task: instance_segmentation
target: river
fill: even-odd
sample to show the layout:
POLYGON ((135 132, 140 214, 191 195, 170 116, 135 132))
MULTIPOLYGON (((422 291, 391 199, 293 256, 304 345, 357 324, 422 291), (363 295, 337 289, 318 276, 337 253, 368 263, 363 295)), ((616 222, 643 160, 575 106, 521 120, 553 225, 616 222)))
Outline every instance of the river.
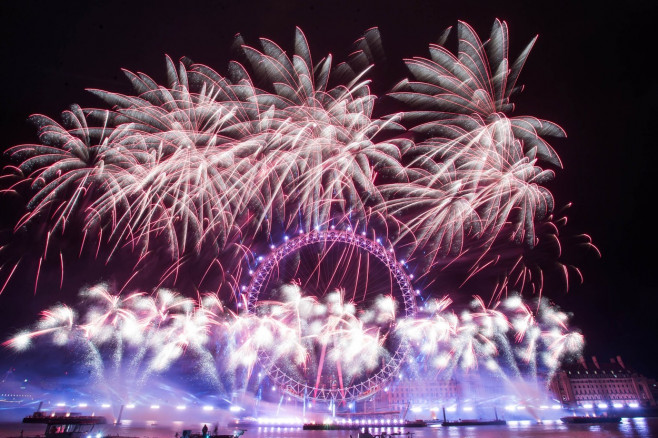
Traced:
MULTIPOLYGON (((540 424, 528 421, 509 422, 507 426, 449 427, 408 428, 402 432, 413 432, 413 438, 440 438, 444 437, 465 438, 475 437, 488 438, 516 438, 529 437, 574 438, 599 437, 658 437, 658 418, 623 418, 619 424, 586 425, 568 425, 558 421, 551 421, 540 424)), ((356 437, 357 431, 306 431, 298 427, 253 427, 246 430, 242 438, 343 438, 356 437)), ((106 435, 117 435, 125 437, 152 438, 173 438, 176 432, 180 432, 184 429, 191 429, 196 432, 201 428, 197 425, 185 425, 179 424, 170 427, 137 425, 136 424, 117 426, 101 426, 94 430, 94 435, 99 431, 106 435)), ((19 437, 22 430, 25 438, 43 434, 44 426, 16 423, 0 423, 0 438, 19 437)), ((220 428, 220 434, 229 432, 228 428, 220 428)))

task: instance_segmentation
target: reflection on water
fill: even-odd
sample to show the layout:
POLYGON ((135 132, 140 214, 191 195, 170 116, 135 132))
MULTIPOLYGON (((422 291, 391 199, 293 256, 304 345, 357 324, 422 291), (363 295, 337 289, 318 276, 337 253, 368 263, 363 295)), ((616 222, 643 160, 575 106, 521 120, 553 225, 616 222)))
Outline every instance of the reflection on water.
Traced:
MULTIPOLYGON (((558 438, 635 437, 647 438, 658 437, 658 418, 624 418, 621 423, 596 425, 578 424, 566 425, 559 421, 546 421, 542 424, 526 421, 511 422, 506 426, 454 427, 435 427, 399 429, 387 428, 388 433, 406 431, 413 432, 413 438, 507 438, 554 437, 558 438)), ((106 426, 98 430, 107 435, 144 438, 174 438, 175 433, 188 428, 198 432, 203 425, 174 422, 167 426, 161 423, 155 424, 137 424, 133 422, 119 426, 106 426)), ((308 431, 293 427, 261 427, 248 429, 242 438, 356 438, 358 432, 353 430, 339 431, 308 431)), ((15 423, 0 424, 0 438, 18 437, 23 430, 25 438, 44 433, 43 425, 15 423)), ((220 427, 220 433, 231 433, 229 429, 220 427)))

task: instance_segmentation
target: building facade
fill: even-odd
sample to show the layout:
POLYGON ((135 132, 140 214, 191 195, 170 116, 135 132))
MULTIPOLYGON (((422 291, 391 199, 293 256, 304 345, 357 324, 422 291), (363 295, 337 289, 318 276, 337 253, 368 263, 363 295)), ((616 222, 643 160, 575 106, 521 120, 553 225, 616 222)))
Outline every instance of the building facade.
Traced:
POLYGON ((564 406, 590 408, 597 407, 603 409, 613 407, 647 407, 656 406, 655 400, 653 396, 651 382, 645 377, 626 367, 620 356, 611 359, 606 363, 600 363, 594 355, 589 361, 582 360, 571 366, 566 366, 557 372, 550 385, 550 390, 564 406))
POLYGON ((396 379, 374 396, 372 411, 379 409, 406 413, 407 409, 430 410, 453 407, 466 408, 487 405, 509 408, 523 409, 523 406, 543 409, 564 407, 571 408, 598 409, 656 407, 655 393, 657 388, 655 380, 646 378, 625 365, 620 356, 600 364, 596 357, 566 366, 551 375, 538 375, 533 379, 512 379, 490 374, 483 370, 473 373, 459 373, 450 377, 440 375, 432 377, 423 376, 396 379))
POLYGON ((385 407, 391 410, 403 412, 410 406, 422 406, 428 409, 435 407, 439 403, 443 405, 448 404, 453 404, 462 398, 462 384, 454 378, 419 377, 412 379, 402 379, 392 382, 393 383, 376 394, 375 399, 376 406, 385 407))

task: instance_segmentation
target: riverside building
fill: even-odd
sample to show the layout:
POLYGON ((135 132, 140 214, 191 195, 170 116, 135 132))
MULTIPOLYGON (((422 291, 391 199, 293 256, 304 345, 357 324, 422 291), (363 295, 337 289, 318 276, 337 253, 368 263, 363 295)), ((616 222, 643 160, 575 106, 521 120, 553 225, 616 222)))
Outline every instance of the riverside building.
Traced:
POLYGON ((651 382, 645 377, 626 367, 620 356, 611 358, 609 362, 599 363, 597 356, 592 356, 591 361, 580 360, 577 364, 566 366, 561 370, 557 372, 550 385, 550 390, 561 403, 568 407, 597 408, 601 409, 633 407, 650 407, 657 406, 651 390, 651 382))

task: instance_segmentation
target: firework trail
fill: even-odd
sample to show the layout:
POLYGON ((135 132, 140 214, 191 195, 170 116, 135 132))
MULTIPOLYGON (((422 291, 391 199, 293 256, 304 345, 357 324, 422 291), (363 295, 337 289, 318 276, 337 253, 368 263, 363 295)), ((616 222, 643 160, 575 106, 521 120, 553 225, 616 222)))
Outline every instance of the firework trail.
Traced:
MULTIPOLYGON (((528 116, 512 116, 511 97, 522 88, 516 82, 535 39, 514 62, 509 61, 507 24, 496 20, 489 38, 484 43, 466 23, 459 22, 457 56, 441 45, 430 45, 430 59, 417 57, 406 61, 412 79, 401 81, 390 94, 401 104, 400 112, 380 118, 372 117, 377 96, 370 93, 367 75, 380 42, 376 28, 369 31, 356 44, 347 61, 334 66, 331 54, 314 65, 304 33, 297 29, 292 57, 270 40, 260 39, 260 50, 237 38, 239 61, 231 61, 226 75, 184 59, 177 65, 167 57, 167 85, 160 85, 143 73, 125 72, 136 92, 135 96, 91 89, 110 109, 73 107, 62 114, 63 125, 41 114, 31 117, 38 128, 41 144, 18 145, 6 152, 15 164, 6 168, 7 190, 27 196, 26 211, 15 230, 47 227, 39 265, 59 246, 75 235, 80 246, 109 260, 126 251, 138 259, 131 281, 151 263, 166 257, 157 286, 176 283, 181 267, 201 260, 207 270, 220 269, 220 283, 234 283, 240 278, 242 266, 239 262, 274 231, 322 229, 344 217, 393 227, 389 237, 399 250, 405 247, 430 276, 434 265, 452 264, 455 259, 468 259, 467 279, 483 270, 499 269, 504 277, 499 292, 531 284, 535 292, 541 288, 541 272, 530 275, 523 250, 538 247, 543 223, 552 223, 553 195, 541 184, 553 178, 554 172, 539 165, 561 166, 558 156, 543 137, 565 135, 554 123, 528 116), (501 258, 500 244, 519 248, 513 257, 501 258)), ((16 261, 2 267, 11 277, 16 261)), ((556 232, 542 240, 556 241, 556 232)))
POLYGON ((415 367, 429 366, 449 376, 457 371, 464 372, 475 371, 480 367, 508 380, 522 379, 537 382, 540 370, 543 376, 549 376, 545 383, 550 382, 550 378, 562 360, 578 358, 584 345, 582 334, 568 328, 568 315, 549 303, 546 299, 539 299, 539 303, 527 302, 515 295, 487 306, 481 298, 476 295, 467 309, 451 309, 451 300, 447 297, 429 302, 427 306, 419 310, 419 314, 416 318, 400 321, 397 326, 396 334, 410 342, 417 358, 415 367), (530 308, 538 308, 535 313, 530 308))
MULTIPOLYGON (((410 75, 385 96, 394 109, 378 118, 368 76, 381 46, 377 28, 367 31, 344 62, 335 64, 331 55, 314 62, 305 35, 297 28, 291 55, 269 39, 261 39, 257 48, 236 37, 237 55, 225 74, 183 58, 178 64, 166 57, 167 84, 160 84, 144 74, 125 71, 135 95, 90 89, 106 108, 73 107, 62 114, 62 124, 44 115, 31 116, 39 132, 39 143, 13 146, 6 154, 11 163, 3 173, 4 192, 25 198, 25 212, 15 226, 13 239, 2 247, 2 290, 17 272, 25 254, 39 254, 33 290, 36 294, 42 270, 58 265, 61 290, 69 257, 122 266, 110 275, 121 285, 116 293, 103 283, 83 291, 83 318, 64 305, 44 312, 37 326, 4 343, 22 349, 35 339, 53 336, 55 345, 83 342, 103 378, 143 383, 187 357, 194 358, 201 376, 215 387, 247 385, 256 364, 314 390, 337 387, 344 399, 346 388, 373 377, 376 381, 383 366, 388 377, 400 361, 392 342, 414 345, 426 365, 443 370, 486 368, 501 373, 536 375, 539 367, 557 368, 561 360, 582 348, 582 336, 567 329, 565 316, 540 300, 535 308, 510 292, 542 294, 546 269, 557 270, 568 286, 570 276, 581 272, 563 260, 560 227, 566 222, 545 184, 563 164, 546 138, 566 135, 557 124, 530 116, 514 115, 513 96, 521 90, 518 78, 536 38, 512 61, 509 55, 507 24, 497 20, 484 42, 467 23, 458 22, 456 54, 445 47, 449 31, 429 49, 430 56, 405 60, 410 75), (387 255, 389 275, 413 265, 429 297, 417 296, 424 315, 413 318, 416 296, 404 300, 405 318, 392 291, 369 291, 370 260, 350 245, 328 275, 319 266, 330 251, 324 247, 308 277, 276 284, 260 302, 247 302, 243 289, 248 276, 263 262, 262 255, 280 236, 332 230, 371 236, 387 255), (449 277, 465 290, 474 278, 481 279, 493 305, 478 297, 471 307, 450 312, 451 298, 432 299, 445 293, 437 286, 449 277), (182 295, 165 288, 185 283, 182 295), (398 264, 395 253, 407 259, 398 264), (30 251, 14 251, 23 244, 30 251)), ((301 252, 291 264, 304 269, 301 252)), ((579 242, 595 250, 587 235, 579 242)))
POLYGON ((127 299, 108 292, 106 285, 101 284, 80 293, 99 300, 103 307, 81 305, 86 315, 78 321, 72 308, 60 306, 44 311, 34 330, 21 332, 3 344, 17 350, 26 350, 33 341, 41 339, 58 347, 86 345, 86 351, 93 351, 97 369, 95 377, 126 400, 153 378, 186 360, 194 363, 204 382, 222 393, 228 392, 227 384, 235 388, 246 388, 258 361, 267 372, 285 369, 292 378, 302 380, 312 393, 308 396, 314 398, 329 385, 343 399, 347 398, 347 387, 378 369, 390 353, 385 342, 385 327, 395 327, 392 335, 408 342, 416 359, 410 362, 414 367, 435 369, 451 376, 456 373, 473 371, 481 367, 508 381, 524 380, 537 382, 539 369, 550 377, 563 359, 580 355, 583 344, 582 335, 568 329, 568 316, 542 299, 538 313, 530 312, 530 304, 515 296, 487 307, 480 297, 475 297, 469 308, 452 309, 449 297, 430 302, 417 316, 394 320, 397 303, 388 296, 379 296, 372 308, 359 310, 338 291, 328 294, 323 301, 305 294, 297 285, 286 285, 279 290, 281 301, 264 301, 259 305, 257 313, 241 316, 225 311, 215 297, 206 296, 197 301, 183 298, 168 290, 160 290, 156 300, 135 293, 127 299), (124 325, 125 320, 139 324, 138 336, 124 325), (158 318, 153 317, 155 308, 160 309, 158 318), (103 348, 110 342, 113 348, 103 348))
POLYGON ((17 351, 26 351, 32 346, 35 339, 46 338, 55 346, 62 347, 67 345, 72 346, 82 357, 93 373, 89 376, 96 381, 103 378, 103 361, 97 346, 87 338, 85 328, 76 322, 77 314, 73 309, 63 304, 59 304, 41 312, 41 317, 35 325, 34 330, 24 330, 20 332, 13 338, 3 342, 3 346, 9 347, 17 351))
POLYGON ((555 123, 528 116, 511 116, 514 106, 510 99, 523 88, 516 83, 536 38, 532 40, 513 63, 509 58, 507 24, 497 20, 488 39, 483 42, 468 24, 460 22, 457 31, 459 43, 456 56, 441 45, 430 45, 430 59, 418 57, 404 61, 412 78, 400 82, 390 95, 408 106, 402 121, 415 135, 416 143, 404 153, 409 179, 382 185, 381 189, 388 202, 380 208, 400 223, 401 231, 395 243, 410 246, 413 251, 422 253, 428 264, 442 264, 460 258, 468 258, 470 275, 502 265, 505 278, 499 291, 523 288, 528 282, 535 291, 541 291, 541 272, 531 277, 533 263, 519 251, 512 257, 498 247, 534 249, 540 242, 540 231, 545 223, 553 223, 553 196, 543 185, 554 177, 553 168, 562 166, 558 157, 544 136, 563 137, 565 132, 555 123))

